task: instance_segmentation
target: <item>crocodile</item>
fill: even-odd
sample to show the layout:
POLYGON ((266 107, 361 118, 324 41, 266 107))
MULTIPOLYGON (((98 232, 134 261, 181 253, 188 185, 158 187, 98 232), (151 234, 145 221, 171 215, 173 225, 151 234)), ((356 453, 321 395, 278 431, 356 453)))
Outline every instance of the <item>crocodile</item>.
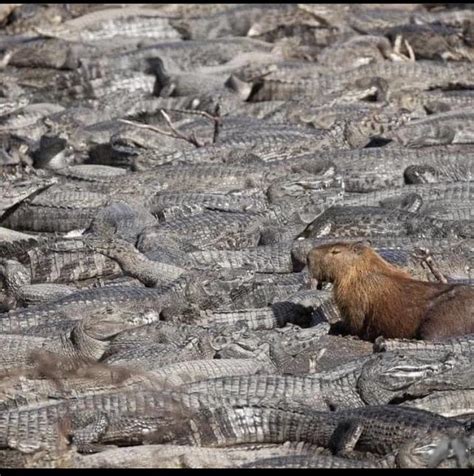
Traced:
POLYGON ((473 143, 472 112, 468 109, 464 110, 457 110, 432 114, 426 118, 411 121, 407 124, 394 130, 390 135, 394 141, 406 147, 423 147, 427 145, 473 143))
POLYGON ((131 244, 124 240, 116 239, 109 240, 89 238, 86 242, 86 247, 92 252, 100 253, 116 261, 127 275, 137 278, 146 286, 152 287, 169 282, 173 281, 187 271, 184 268, 166 263, 162 263, 148 259, 145 255, 141 253, 131 244))
POLYGON ((389 100, 391 104, 402 106, 411 111, 423 109, 430 114, 462 109, 468 109, 472 107, 472 103, 473 95, 471 90, 457 90, 447 91, 435 89, 431 91, 401 91, 397 94, 391 95, 389 100))
MULTIPOLYGON (((136 307, 138 303, 144 308, 161 309, 159 302, 161 294, 158 289, 151 289, 121 286, 123 287, 108 287, 79 291, 55 301, 33 306, 23 309, 13 310, 2 315, 1 329, 3 333, 21 333, 39 324, 59 325, 61 321, 70 319, 73 315, 74 321, 69 321, 68 327, 73 322, 81 319, 93 309, 108 303, 124 307, 129 306, 136 307)), ((51 328, 45 332, 51 333, 51 328)))
POLYGON ((7 296, 13 300, 16 305, 22 306, 32 304, 37 304, 43 302, 53 301, 60 298, 74 293, 78 290, 72 286, 57 284, 31 284, 30 276, 26 268, 18 262, 14 260, 10 260, 0 259, 0 276, 4 282, 7 296))
POLYGON ((216 193, 196 192, 160 192, 156 194, 147 201, 147 206, 154 215, 158 217, 160 221, 169 221, 174 215, 173 211, 175 210, 179 212, 181 216, 207 210, 214 210, 234 212, 255 212, 264 211, 268 206, 267 200, 262 191, 255 189, 254 193, 250 195, 244 194, 237 192, 216 193))
POLYGON ((320 455, 312 456, 314 455, 290 455, 281 457, 278 456, 274 457, 263 458, 251 463, 246 463, 238 467, 247 468, 285 468, 292 469, 315 468, 332 468, 336 469, 345 468, 392 468, 396 466, 389 460, 382 460, 378 461, 368 460, 351 460, 346 458, 336 457, 331 457, 320 455))
POLYGON ((272 44, 264 41, 243 37, 237 38, 221 38, 218 42, 208 39, 177 41, 170 40, 145 44, 137 49, 130 49, 110 55, 92 59, 86 58, 83 62, 82 72, 86 77, 96 70, 128 70, 148 71, 150 66, 150 59, 159 57, 167 69, 184 71, 210 65, 221 64, 228 62, 238 55, 252 52, 263 53, 269 53, 273 48, 272 44))
POLYGON ((171 23, 184 32, 187 38, 195 40, 204 38, 209 39, 214 39, 224 37, 232 37, 247 36, 252 25, 256 21, 263 15, 273 12, 274 10, 286 12, 294 12, 298 9, 296 5, 269 4, 257 4, 253 5, 238 5, 228 11, 211 15, 194 17, 192 21, 180 20, 171 23))
POLYGON ((210 448, 187 445, 170 445, 166 444, 125 447, 109 450, 89 455, 74 454, 71 458, 73 467, 90 468, 179 468, 232 468, 239 467, 245 464, 256 464, 260 459, 267 458, 309 454, 314 447, 308 445, 294 444, 288 443, 281 445, 244 445, 238 448, 210 448))
MULTIPOLYGON (((409 198, 409 205, 421 199, 420 207, 424 203, 429 204, 432 200, 449 203, 455 201, 472 200, 472 188, 469 181, 461 181, 463 182, 445 183, 433 183, 406 185, 402 187, 396 187, 365 193, 345 193, 342 195, 333 196, 333 204, 352 206, 381 206, 387 208, 403 208, 403 200, 409 198), (395 200, 395 206, 389 202, 395 200), (414 196, 417 200, 412 200, 414 196)), ((416 210, 421 208, 414 207, 416 210)))
POLYGON ((43 243, 48 241, 46 237, 23 233, 8 229, 9 228, 0 227, 0 258, 10 259, 22 255, 30 249, 43 243))
POLYGON ((411 401, 403 402, 402 405, 427 410, 448 417, 454 417, 472 414, 474 392, 471 388, 470 390, 441 391, 437 391, 425 397, 411 401))
POLYGON ((12 208, 13 208, 29 197, 33 197, 55 184, 57 180, 51 178, 43 179, 40 178, 26 181, 20 180, 21 181, 7 182, 2 188, 2 193, 0 205, 0 211, 3 217, 7 215, 9 210, 11 214, 12 208))
POLYGON ((425 351, 421 350, 412 354, 408 354, 402 351, 394 352, 387 358, 387 353, 378 353, 379 359, 375 355, 364 367, 358 380, 357 385, 362 398, 369 404, 382 404, 403 399, 429 395, 432 391, 449 390, 461 390, 470 389, 472 378, 472 356, 460 354, 444 354, 432 355, 425 351))
POLYGON ((421 238, 473 238, 472 223, 469 219, 459 222, 452 220, 443 220, 432 218, 421 213, 377 207, 347 206, 334 206, 327 210, 309 225, 302 235, 303 237, 316 238, 327 236, 348 237, 360 236, 364 237, 393 236, 413 236, 421 238))
MULTIPOLYGON (((201 326, 212 327, 220 324, 231 325, 237 325, 243 322, 250 330, 267 330, 285 326, 289 323, 293 323, 303 326, 308 325, 311 321, 311 309, 289 302, 283 302, 279 303, 275 303, 268 307, 226 311, 203 311, 197 323, 201 326)), ((324 303, 324 297, 320 300, 324 303)), ((328 295, 325 299, 329 299, 328 295)))
POLYGON ((184 386, 181 390, 192 393, 212 394, 218 396, 233 396, 243 398, 257 397, 272 401, 285 400, 300 402, 322 411, 334 410, 338 408, 350 408, 361 407, 365 405, 363 401, 355 390, 356 382, 362 366, 361 362, 355 361, 335 370, 309 376, 289 375, 259 375, 250 377, 244 376, 233 377, 227 376, 210 380, 205 380, 184 386))
POLYGON ((431 341, 418 341, 403 339, 386 339, 379 337, 374 344, 374 352, 396 351, 397 350, 419 352, 419 351, 437 354, 450 352, 471 355, 474 351, 474 335, 469 334, 462 336, 452 337, 443 342, 439 341, 429 342, 431 341))
MULTIPOLYGON (((410 354, 391 352, 384 355, 382 359, 372 356, 360 357, 325 371, 306 375, 268 375, 262 376, 223 378, 200 382, 183 388, 189 392, 211 392, 222 395, 249 396, 257 396, 270 399, 289 399, 293 401, 311 402, 314 407, 323 410, 332 410, 340 408, 362 407, 367 404, 385 404, 411 398, 416 398, 413 403, 415 407, 419 401, 422 406, 423 397, 437 391, 468 391, 469 385, 471 360, 458 356, 442 355, 410 354), (372 383, 377 381, 377 387, 372 383)), ((435 409, 433 405, 431 411, 440 411, 435 409)), ((459 405, 463 405, 462 398, 459 405)))
POLYGON ((73 369, 89 363, 97 361, 101 358, 108 346, 108 339, 133 325, 133 318, 125 312, 109 307, 102 307, 89 315, 84 320, 77 322, 71 331, 56 337, 46 337, 15 335, 2 335, 1 337, 5 351, 1 360, 1 370, 3 374, 13 371, 21 371, 30 368, 40 367, 42 361, 46 367, 50 360, 52 369, 43 370, 50 372, 73 369))
POLYGON ((251 463, 247 463, 241 466, 247 468, 288 468, 297 469, 321 467, 326 468, 391 468, 438 467, 445 468, 468 467, 465 455, 469 444, 464 444, 463 439, 459 438, 435 437, 429 435, 402 446, 397 454, 389 454, 381 458, 374 458, 354 459, 335 456, 330 457, 323 455, 292 455, 281 457, 269 457, 251 463), (455 455, 450 455, 448 445, 452 442, 457 442, 455 455))
POLYGON ((63 283, 75 282, 79 287, 84 283, 89 283, 93 278, 110 279, 120 277, 122 273, 119 264, 87 246, 88 238, 78 238, 57 239, 53 242, 32 247, 21 255, 21 261, 30 273, 32 282, 36 283, 40 282, 63 283))
MULTIPOLYGON (((415 183, 417 179, 416 170, 422 173, 425 166, 430 172, 430 181, 436 182, 469 180, 472 164, 472 150, 469 146, 439 147, 433 146, 422 150, 412 149, 408 150, 395 148, 374 148, 346 151, 339 151, 328 154, 327 159, 333 162, 343 176, 346 192, 368 192, 415 183)), ((303 169, 305 156, 295 158, 303 169)), ((307 155, 308 160, 313 160, 312 155, 307 155)))
POLYGON ((87 44, 81 43, 73 45, 69 42, 57 39, 43 39, 39 38, 34 41, 25 43, 25 44, 14 50, 8 64, 17 67, 28 67, 51 68, 62 70, 73 70, 79 67, 81 57, 87 57, 96 54, 95 48, 87 47, 87 44))
POLYGON ((99 193, 49 188, 46 192, 36 196, 30 200, 23 201, 17 208, 2 219, 2 226, 21 231, 68 232, 77 229, 83 229, 88 226, 99 209, 107 205, 109 201, 108 197, 99 193))
MULTIPOLYGON (((232 143, 225 142, 212 144, 197 148, 166 151, 147 148, 151 150, 139 150, 129 144, 130 140, 125 137, 123 132, 120 136, 120 141, 126 143, 119 148, 121 155, 135 155, 128 160, 133 162, 132 168, 138 170, 171 164, 228 163, 241 163, 247 161, 254 162, 259 159, 266 162, 289 159, 296 155, 310 152, 315 150, 328 151, 336 150, 342 145, 343 150, 349 148, 349 144, 337 144, 343 137, 345 126, 340 122, 336 122, 332 129, 325 132, 321 129, 316 135, 317 143, 309 137, 289 140, 285 140, 283 135, 280 141, 256 140, 247 139, 232 143)), ((133 142, 137 142, 136 135, 133 142)), ((120 142, 116 137, 115 142, 120 142)))
POLYGON ((343 90, 350 85, 368 78, 379 78, 389 82, 391 91, 402 88, 409 82, 411 88, 418 88, 424 90, 443 87, 454 86, 472 87, 472 81, 470 76, 472 72, 469 66, 462 63, 447 66, 435 61, 426 60, 414 62, 395 62, 385 61, 364 65, 335 74, 331 72, 312 79, 282 81, 263 78, 259 91, 259 100, 284 100, 292 96, 304 97, 311 99, 321 94, 343 90), (263 96, 263 88, 268 90, 267 94, 263 96))
MULTIPOLYGON (((50 325, 43 332, 52 332, 55 327, 60 326, 62 322, 66 322, 66 327, 75 321, 80 320, 93 310, 105 304, 119 306, 124 309, 145 310, 151 310, 158 313, 165 319, 179 318, 188 309, 191 313, 194 306, 201 310, 216 308, 227 303, 235 302, 238 306, 248 294, 244 292, 247 286, 255 287, 253 276, 247 272, 240 272, 227 270, 211 271, 206 270, 186 273, 166 284, 153 288, 120 285, 116 286, 107 286, 82 290, 54 301, 22 309, 17 309, 1 315, 0 326, 2 332, 9 333, 23 332, 35 326, 44 325, 50 325)), ((261 287, 263 292, 268 288, 276 294, 278 287, 273 283, 267 283, 263 281, 261 287)), ((296 287, 301 286, 297 281, 296 287)))
MULTIPOLYGON (((85 418, 94 418, 94 413, 105 412, 109 415, 126 416, 133 407, 137 414, 163 410, 170 411, 173 407, 180 411, 176 404, 182 403, 186 408, 199 408, 204 405, 213 406, 221 405, 222 399, 203 396, 188 395, 173 391, 155 390, 145 390, 138 392, 128 389, 123 389, 105 393, 86 395, 64 400, 35 403, 14 409, 10 409, 0 412, 0 448, 6 448, 19 449, 25 452, 31 452, 43 448, 55 447, 60 438, 64 428, 70 426, 75 416, 80 422, 81 416, 85 418), (37 421, 34 425, 30 427, 31 421, 37 421)), ((249 371, 254 371, 256 362, 251 362, 249 371)))
POLYGON ((123 36, 132 39, 135 37, 150 37, 157 40, 174 39, 180 38, 179 34, 170 24, 169 19, 161 18, 158 10, 140 7, 129 7, 124 9, 118 8, 105 11, 98 11, 89 13, 75 19, 69 20, 54 28, 41 32, 47 36, 61 38, 70 41, 79 41, 91 42, 105 40, 113 38, 117 36, 123 36))
POLYGON ((219 249, 237 249, 247 247, 257 246, 260 236, 261 223, 266 216, 261 213, 234 213, 209 210, 201 213, 146 228, 139 237, 137 248, 143 252, 152 251, 156 237, 160 239, 164 237, 172 239, 178 242, 182 241, 186 244, 192 245, 198 249, 208 249, 212 247, 219 249))
POLYGON ((462 424, 429 412, 402 407, 378 406, 341 410, 334 412, 318 412, 305 405, 254 403, 250 400, 227 404, 223 398, 222 407, 202 406, 191 412, 191 422, 183 423, 183 417, 172 423, 162 414, 155 416, 134 416, 137 412, 122 415, 120 422, 114 417, 108 419, 104 414, 89 419, 89 424, 81 430, 75 430, 73 438, 81 444, 94 443, 104 444, 123 441, 124 437, 143 442, 143 428, 148 429, 145 441, 206 445, 218 447, 246 443, 280 443, 286 441, 304 441, 329 448, 335 454, 350 450, 365 451, 382 455, 401 451, 404 446, 425 438, 427 434, 435 441, 446 437, 461 438, 466 436, 466 430, 462 424), (233 430, 223 431, 223 425, 233 430), (350 441, 341 443, 340 437, 350 441))
POLYGON ((157 365, 153 370, 135 369, 133 361, 129 359, 125 365, 110 364, 102 362, 95 363, 92 359, 79 361, 73 366, 55 364, 54 354, 43 359, 36 369, 22 369, 22 375, 18 378, 18 371, 11 377, 2 380, 1 395, 1 406, 3 410, 12 410, 27 405, 37 404, 42 405, 47 404, 49 399, 70 400, 87 396, 123 392, 173 389, 199 380, 226 375, 242 375, 274 371, 272 363, 266 359, 229 359, 209 360, 203 359, 169 363, 164 362, 162 366, 157 365), (37 375, 48 378, 37 378, 37 375))

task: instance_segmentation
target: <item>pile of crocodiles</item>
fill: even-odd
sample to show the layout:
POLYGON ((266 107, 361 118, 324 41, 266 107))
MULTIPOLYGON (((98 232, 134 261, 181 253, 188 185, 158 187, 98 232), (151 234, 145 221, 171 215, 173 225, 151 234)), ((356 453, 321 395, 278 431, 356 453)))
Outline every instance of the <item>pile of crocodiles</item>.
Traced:
POLYGON ((308 272, 307 255, 316 245, 367 240, 379 255, 419 280, 473 285, 474 198, 474 10, 467 4, 379 5, 269 4, 4 4, 0 13, 0 467, 153 467, 260 467, 297 468, 474 467, 474 334, 460 335, 441 340, 399 339, 380 336, 371 341, 340 332, 341 315, 330 283, 314 288, 308 272))

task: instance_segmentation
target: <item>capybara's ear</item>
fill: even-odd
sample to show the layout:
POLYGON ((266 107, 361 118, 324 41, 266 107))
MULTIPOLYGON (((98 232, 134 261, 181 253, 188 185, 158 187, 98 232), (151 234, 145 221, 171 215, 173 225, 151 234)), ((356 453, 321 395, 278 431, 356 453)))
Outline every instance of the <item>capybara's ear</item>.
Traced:
POLYGON ((371 242, 368 240, 362 240, 356 242, 351 245, 351 249, 355 252, 361 254, 366 248, 371 246, 371 242))

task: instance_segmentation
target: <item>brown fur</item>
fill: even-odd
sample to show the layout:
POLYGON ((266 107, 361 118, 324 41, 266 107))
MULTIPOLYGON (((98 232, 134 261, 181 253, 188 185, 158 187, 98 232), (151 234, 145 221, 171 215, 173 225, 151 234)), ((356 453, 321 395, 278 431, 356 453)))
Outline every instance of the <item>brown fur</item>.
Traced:
POLYGON ((474 332, 474 288, 469 286, 418 281, 401 269, 388 263, 366 244, 358 243, 338 243, 316 247, 308 255, 308 266, 311 276, 321 282, 326 281, 334 283, 334 296, 345 322, 348 332, 364 339, 373 340, 379 336, 390 338, 418 338, 432 340, 474 332))

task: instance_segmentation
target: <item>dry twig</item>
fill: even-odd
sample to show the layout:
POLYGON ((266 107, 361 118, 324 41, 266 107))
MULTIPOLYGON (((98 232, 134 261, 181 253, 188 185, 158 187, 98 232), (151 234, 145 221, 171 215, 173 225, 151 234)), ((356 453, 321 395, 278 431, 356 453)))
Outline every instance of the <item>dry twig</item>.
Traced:
MULTIPOLYGON (((140 128, 146 129, 166 136, 184 140, 192 144, 197 148, 209 145, 199 141, 193 132, 191 135, 186 135, 175 128, 168 114, 164 109, 160 109, 160 113, 163 117, 171 132, 166 131, 157 127, 124 119, 119 119, 120 122, 140 128)), ((168 109, 168 111, 189 114, 198 115, 210 120, 213 121, 214 126, 213 139, 212 144, 216 143, 219 134, 221 121, 220 110, 220 105, 217 104, 214 111, 214 114, 210 114, 204 111, 181 109, 168 109)))
POLYGON ((161 108, 160 112, 169 127, 173 132, 176 136, 176 137, 187 141, 191 143, 197 147, 201 147, 205 144, 200 143, 195 136, 194 133, 190 136, 186 136, 177 130, 172 123, 170 118, 166 112, 162 109, 161 108))
POLYGON ((147 124, 143 124, 128 120, 124 119, 118 119, 118 121, 135 127, 150 130, 157 133, 170 137, 184 140, 191 143, 197 147, 202 147, 203 144, 197 141, 194 135, 189 137, 184 135, 178 131, 172 126, 168 116, 164 114, 165 119, 168 118, 167 122, 173 132, 169 132, 153 126, 147 124))
POLYGON ((179 109, 170 108, 166 110, 168 111, 175 112, 185 114, 198 115, 206 118, 207 119, 212 121, 214 125, 213 142, 211 143, 215 144, 217 140, 219 134, 221 122, 220 110, 220 106, 221 105, 217 104, 214 110, 214 114, 209 114, 208 112, 199 110, 179 109))
POLYGON ((419 253, 417 257, 421 259, 421 263, 425 263, 433 275, 439 282, 444 283, 448 282, 447 278, 442 274, 436 266, 429 251, 427 249, 419 248, 416 251, 419 253))

